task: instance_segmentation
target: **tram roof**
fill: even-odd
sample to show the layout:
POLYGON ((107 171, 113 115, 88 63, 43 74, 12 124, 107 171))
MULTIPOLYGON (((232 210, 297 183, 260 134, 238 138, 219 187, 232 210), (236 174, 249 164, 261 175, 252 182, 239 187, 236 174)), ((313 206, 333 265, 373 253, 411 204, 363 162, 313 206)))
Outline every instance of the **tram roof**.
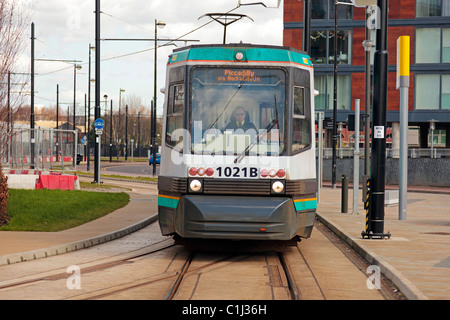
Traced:
POLYGON ((168 65, 189 61, 198 62, 249 62, 272 63, 293 63, 309 67, 313 67, 309 56, 304 52, 288 47, 264 45, 257 45, 238 43, 240 44, 212 45, 213 44, 204 45, 194 45, 177 49, 169 56, 168 65), (241 61, 237 57, 238 52, 243 53, 241 61))

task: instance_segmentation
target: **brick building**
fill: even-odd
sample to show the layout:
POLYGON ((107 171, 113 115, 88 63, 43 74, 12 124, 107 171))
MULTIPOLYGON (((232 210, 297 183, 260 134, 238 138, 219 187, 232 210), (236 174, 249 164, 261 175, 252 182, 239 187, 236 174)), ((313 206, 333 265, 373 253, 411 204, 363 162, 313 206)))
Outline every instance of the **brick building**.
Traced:
MULTIPOLYGON (((450 148, 450 0, 390 0, 389 4, 387 49, 389 53, 387 118, 388 126, 392 128, 392 141, 398 141, 399 133, 399 115, 400 93, 396 88, 396 63, 397 37, 405 35, 410 36, 411 54, 410 58, 409 119, 410 132, 415 129, 418 133, 417 146, 424 149, 430 146, 430 120, 436 120, 436 128, 433 135, 434 146, 450 148)), ((366 37, 366 8, 347 5, 338 5, 338 24, 337 57, 338 65, 337 96, 338 122, 346 122, 349 114, 354 112, 354 99, 360 99, 362 113, 365 109, 365 55, 362 43, 366 37)), ((333 110, 334 17, 334 0, 311 0, 312 13, 311 30, 311 56, 315 69, 315 89, 319 91, 315 103, 316 111, 325 111, 325 118, 331 118, 333 110)), ((284 45, 302 50, 303 26, 303 0, 284 0, 284 45)), ((375 41, 375 30, 370 30, 370 39, 375 41)), ((371 52, 372 69, 373 63, 374 47, 371 52)), ((373 11, 368 17, 375 16, 373 11)), ((350 2, 350 0, 341 0, 341 2, 350 2)))

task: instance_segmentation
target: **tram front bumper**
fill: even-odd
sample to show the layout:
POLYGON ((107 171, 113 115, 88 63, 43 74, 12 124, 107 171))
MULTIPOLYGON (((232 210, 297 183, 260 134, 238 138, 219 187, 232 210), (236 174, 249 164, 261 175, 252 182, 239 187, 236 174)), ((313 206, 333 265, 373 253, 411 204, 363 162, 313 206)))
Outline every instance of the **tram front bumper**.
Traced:
POLYGON ((173 216, 174 231, 182 237, 189 238, 229 239, 244 240, 290 240, 306 227, 311 231, 314 220, 315 212, 307 212, 299 213, 295 209, 292 199, 288 197, 259 197, 237 196, 186 195, 181 197, 173 216), (309 225, 298 226, 299 222, 305 223, 309 225))

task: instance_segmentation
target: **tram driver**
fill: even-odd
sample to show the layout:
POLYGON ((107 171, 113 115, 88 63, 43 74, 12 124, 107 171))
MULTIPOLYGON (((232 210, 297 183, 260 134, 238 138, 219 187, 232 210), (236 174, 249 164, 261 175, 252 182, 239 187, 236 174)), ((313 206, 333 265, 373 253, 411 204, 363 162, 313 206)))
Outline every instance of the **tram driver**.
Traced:
POLYGON ((241 106, 237 106, 234 110, 229 123, 227 125, 224 131, 229 130, 235 130, 240 129, 244 132, 245 132, 250 129, 253 129, 256 134, 257 130, 257 129, 255 125, 250 121, 249 117, 249 113, 241 106))

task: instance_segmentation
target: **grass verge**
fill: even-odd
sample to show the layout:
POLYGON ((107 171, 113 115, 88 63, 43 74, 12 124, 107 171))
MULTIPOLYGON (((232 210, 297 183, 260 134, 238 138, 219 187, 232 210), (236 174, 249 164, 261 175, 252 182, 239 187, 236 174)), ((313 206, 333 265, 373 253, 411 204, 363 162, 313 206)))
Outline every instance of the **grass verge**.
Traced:
POLYGON ((42 231, 46 232, 55 231, 59 231, 71 228, 96 219, 124 206, 129 203, 129 195, 123 192, 119 193, 97 192, 84 191, 52 190, 42 189, 36 190, 10 189, 8 201, 8 215, 10 219, 8 225, 0 227, 0 231, 42 231))

